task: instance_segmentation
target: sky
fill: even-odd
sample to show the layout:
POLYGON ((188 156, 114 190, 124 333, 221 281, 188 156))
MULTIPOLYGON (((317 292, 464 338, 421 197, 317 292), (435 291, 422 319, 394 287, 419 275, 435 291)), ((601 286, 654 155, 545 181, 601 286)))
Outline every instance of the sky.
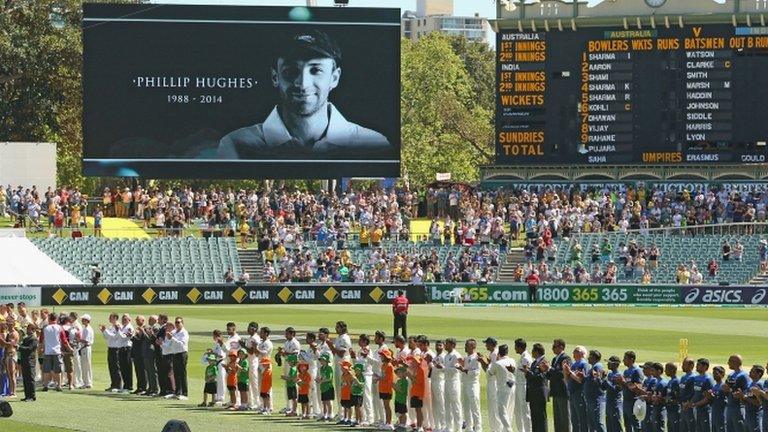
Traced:
MULTIPOLYGON (((306 0, 152 0, 153 3, 176 4, 203 4, 226 5, 249 5, 272 6, 297 6, 306 5, 306 0)), ((454 0, 454 14, 458 16, 473 16, 477 11, 482 17, 491 18, 495 18, 495 0, 454 0)), ((402 10, 416 10, 416 0, 349 0, 350 7, 384 7, 399 8, 402 10)), ((317 0, 318 6, 333 6, 333 0, 317 0)))

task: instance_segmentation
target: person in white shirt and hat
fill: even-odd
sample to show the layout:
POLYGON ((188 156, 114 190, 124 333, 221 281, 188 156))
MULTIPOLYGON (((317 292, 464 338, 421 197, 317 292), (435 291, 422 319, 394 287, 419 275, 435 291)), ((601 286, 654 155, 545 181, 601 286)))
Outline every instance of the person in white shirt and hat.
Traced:
POLYGON ((79 356, 80 375, 82 379, 82 384, 81 388, 86 389, 91 389, 93 385, 92 362, 92 346, 94 342, 94 331, 90 324, 91 318, 89 314, 83 314, 80 320, 82 327, 80 334, 80 348, 76 354, 79 356))

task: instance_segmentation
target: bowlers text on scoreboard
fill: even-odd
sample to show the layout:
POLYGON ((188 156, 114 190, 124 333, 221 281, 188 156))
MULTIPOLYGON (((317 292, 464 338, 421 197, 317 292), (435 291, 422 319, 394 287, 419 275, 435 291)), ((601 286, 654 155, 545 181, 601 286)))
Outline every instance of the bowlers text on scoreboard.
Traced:
POLYGON ((635 30, 590 28, 573 31, 529 32, 500 32, 497 43, 497 162, 505 164, 627 164, 732 163, 765 162, 768 122, 761 120, 754 107, 762 105, 768 96, 768 83, 762 71, 768 69, 768 36, 761 34, 762 28, 737 28, 727 25, 696 26, 635 30))

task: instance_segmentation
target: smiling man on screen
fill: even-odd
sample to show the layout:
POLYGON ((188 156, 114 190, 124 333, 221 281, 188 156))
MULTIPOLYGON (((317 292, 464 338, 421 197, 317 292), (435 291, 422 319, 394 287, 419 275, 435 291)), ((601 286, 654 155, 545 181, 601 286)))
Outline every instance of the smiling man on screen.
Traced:
POLYGON ((226 159, 249 159, 261 156, 276 156, 282 158, 298 158, 313 155, 344 157, 387 155, 393 150, 389 142, 382 134, 348 121, 328 99, 332 91, 339 86, 342 71, 341 64, 342 54, 337 44, 326 34, 320 31, 313 30, 296 34, 287 41, 272 66, 271 75, 272 84, 278 90, 280 101, 263 123, 239 129, 228 134, 221 139, 218 150, 219 157, 226 159))

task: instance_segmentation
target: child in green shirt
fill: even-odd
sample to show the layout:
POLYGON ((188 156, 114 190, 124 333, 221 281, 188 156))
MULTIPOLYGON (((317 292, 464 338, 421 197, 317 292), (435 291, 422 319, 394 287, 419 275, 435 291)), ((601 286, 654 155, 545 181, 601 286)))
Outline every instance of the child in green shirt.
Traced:
POLYGON ((215 354, 211 353, 206 356, 207 365, 206 365, 204 378, 205 382, 204 387, 203 401, 198 407, 210 407, 214 405, 214 401, 217 391, 217 382, 219 358, 215 354), (208 398, 208 395, 211 395, 211 399, 210 403, 207 402, 208 398))
POLYGON ((334 379, 334 369, 330 364, 331 358, 329 353, 324 353, 319 357, 320 367, 316 380, 320 387, 321 394, 322 410, 323 410, 321 420, 326 421, 330 421, 333 417, 332 402, 335 398, 334 379))
POLYGON ((397 380, 394 385, 395 399, 395 411, 398 415, 398 422, 397 429, 404 429, 407 424, 407 418, 408 408, 407 404, 409 385, 407 378, 407 367, 403 366, 399 366, 395 371, 397 378, 397 380))
POLYGON ((237 386, 240 396, 240 404, 237 410, 244 411, 249 408, 248 398, 249 400, 249 390, 250 382, 249 369, 248 354, 246 350, 241 348, 238 352, 237 382, 237 386))
POLYGON ((286 381, 286 388, 289 410, 286 414, 286 416, 297 416, 297 383, 298 379, 297 358, 297 354, 291 354, 286 357, 289 366, 287 375, 280 376, 282 379, 286 381))
POLYGON ((362 420, 362 412, 363 396, 365 388, 365 380, 363 376, 364 365, 360 363, 356 363, 353 368, 354 370, 351 388, 351 399, 354 410, 355 420, 349 425, 353 427, 357 426, 362 420))

